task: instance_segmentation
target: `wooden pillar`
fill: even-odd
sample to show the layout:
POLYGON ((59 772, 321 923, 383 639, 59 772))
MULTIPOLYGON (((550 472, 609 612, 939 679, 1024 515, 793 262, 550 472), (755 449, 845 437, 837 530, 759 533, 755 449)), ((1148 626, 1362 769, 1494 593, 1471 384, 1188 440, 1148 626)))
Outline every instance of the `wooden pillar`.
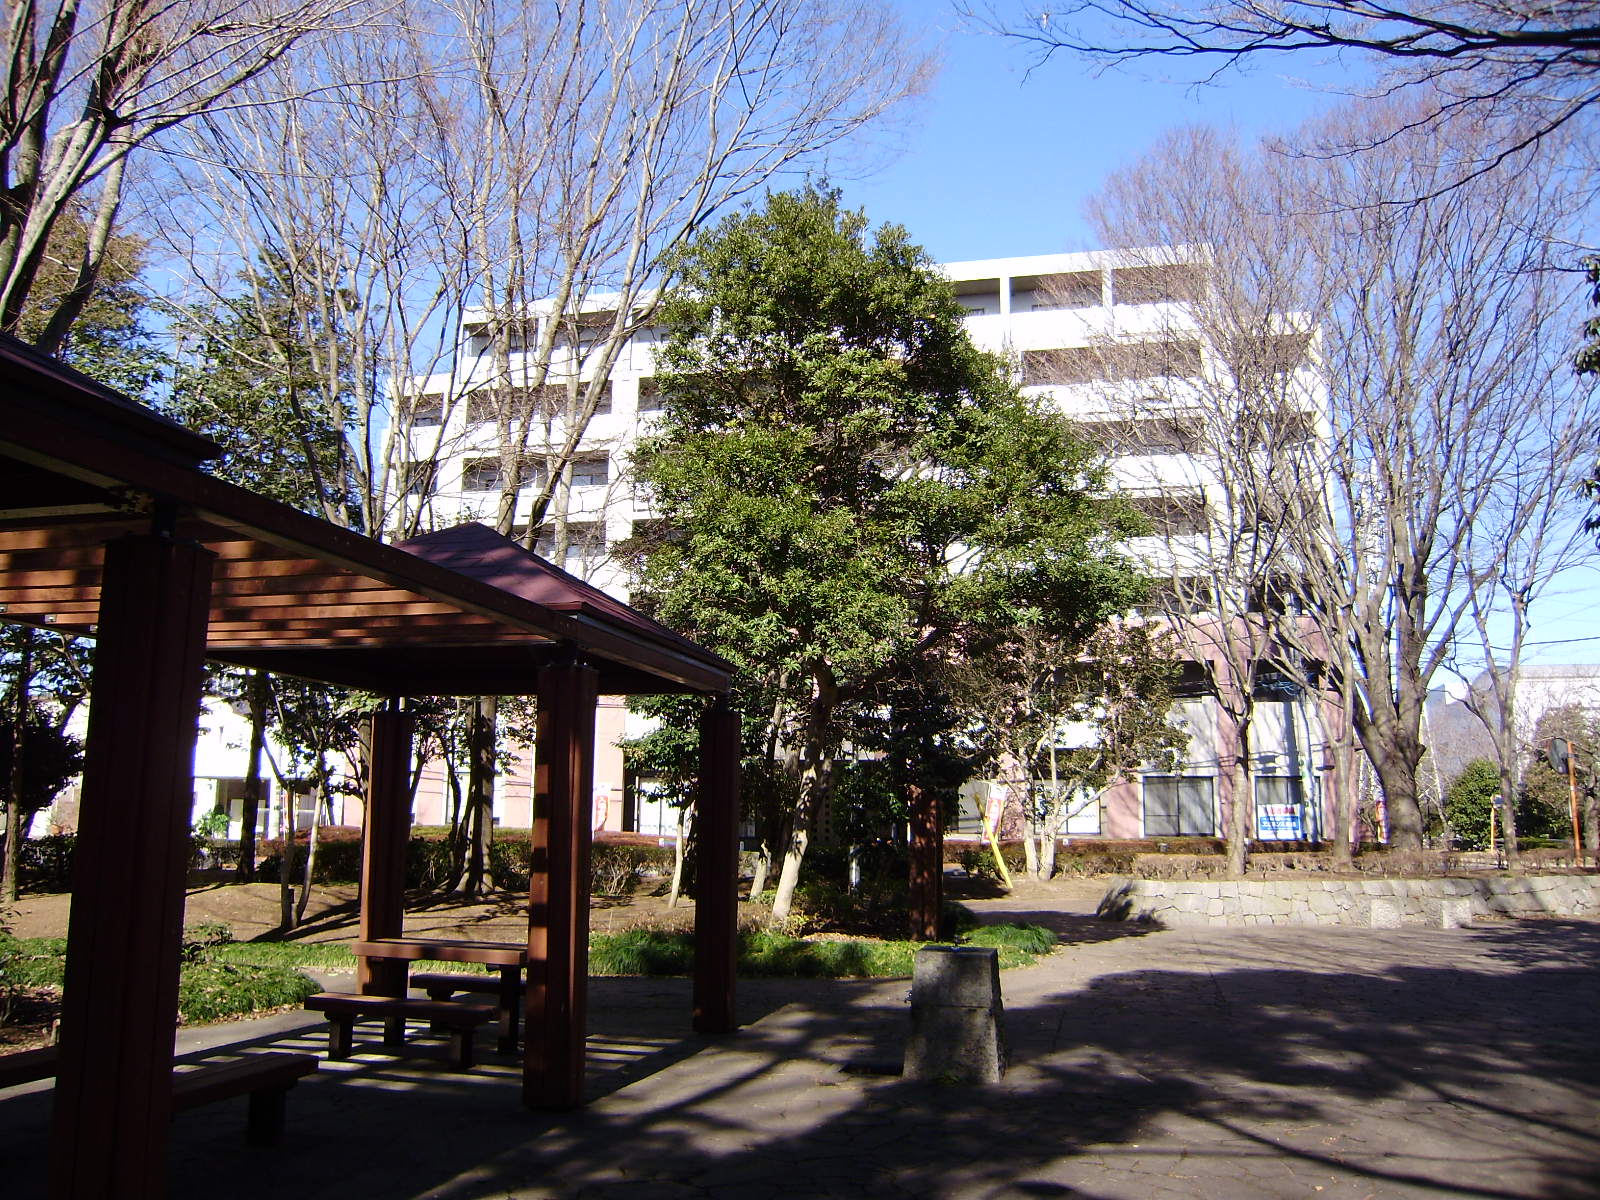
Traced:
POLYGON ((943 844, 937 797, 931 790, 918 786, 909 788, 910 860, 909 898, 910 935, 913 940, 929 941, 938 939, 943 897, 943 844))
POLYGON ((740 741, 740 718, 725 696, 719 696, 703 715, 700 725, 699 797, 697 819, 694 1007, 693 1026, 698 1033, 722 1033, 736 1030, 735 973, 737 954, 738 853, 740 741))
MULTIPOLYGON (((361 940, 403 935, 406 852, 410 824, 409 777, 415 716, 400 709, 396 700, 372 715, 362 863, 359 930, 361 940)), ((401 996, 405 995, 407 972, 404 961, 372 962, 363 958, 358 969, 361 993, 401 996)))
POLYGON ((594 726, 598 676, 595 670, 576 661, 548 666, 539 672, 534 815, 530 892, 523 1098, 529 1108, 568 1109, 583 1104, 594 726))
POLYGON ((117 539, 105 551, 63 999, 59 1069, 52 1116, 50 1195, 54 1200, 165 1195, 181 935, 189 859, 193 753, 200 705, 213 553, 154 533, 117 539))

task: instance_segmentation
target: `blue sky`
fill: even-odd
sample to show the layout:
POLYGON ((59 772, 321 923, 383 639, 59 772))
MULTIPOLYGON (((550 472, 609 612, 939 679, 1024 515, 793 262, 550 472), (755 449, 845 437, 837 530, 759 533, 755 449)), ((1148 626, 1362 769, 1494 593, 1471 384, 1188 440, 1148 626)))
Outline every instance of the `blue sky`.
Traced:
POLYGON ((860 179, 837 179, 850 206, 863 208, 871 222, 898 221, 939 260, 948 261, 1094 248, 1096 242, 1082 216, 1082 204, 1106 175, 1144 151, 1163 130, 1186 124, 1213 123, 1251 132, 1285 131, 1315 111, 1340 99, 1331 89, 1347 77, 1336 65, 1289 57, 1266 62, 1245 75, 1230 71, 1217 85, 1200 86, 1117 70, 1095 76, 1086 65, 1062 56, 1029 72, 1031 54, 1010 41, 965 30, 943 5, 902 3, 907 21, 943 49, 944 67, 902 139, 903 152, 875 173, 860 179))
MULTIPOLYGON (((835 178, 848 204, 864 209, 870 222, 897 221, 940 262, 1095 248, 1097 244, 1081 210, 1107 174, 1140 155, 1166 128, 1208 122, 1250 133, 1286 132, 1322 108, 1343 101, 1340 90, 1357 80, 1363 64, 1285 56, 1262 61, 1248 73, 1228 72, 1214 85, 1195 86, 1183 79, 1161 79, 1154 70, 1094 72, 1066 56, 1033 69, 1029 52, 1001 38, 966 31, 944 5, 900 0, 907 21, 942 47, 944 66, 903 137, 900 154, 869 176, 835 178)), ((1581 567, 1556 583, 1537 605, 1528 661, 1548 663, 1600 662, 1600 633, 1592 619, 1600 572, 1581 567)))

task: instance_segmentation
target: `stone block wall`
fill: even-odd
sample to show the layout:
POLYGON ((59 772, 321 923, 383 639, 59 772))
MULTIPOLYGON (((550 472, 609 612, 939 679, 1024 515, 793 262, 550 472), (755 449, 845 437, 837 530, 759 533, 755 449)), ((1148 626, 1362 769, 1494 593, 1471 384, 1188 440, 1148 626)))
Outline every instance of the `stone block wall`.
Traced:
POLYGON ((1147 921, 1170 927, 1189 925, 1301 925, 1371 927, 1423 926, 1452 928, 1478 916, 1600 916, 1600 875, 1538 875, 1517 877, 1493 876, 1419 879, 1165 880, 1126 878, 1114 880, 1099 905, 1098 914, 1105 918, 1147 921))

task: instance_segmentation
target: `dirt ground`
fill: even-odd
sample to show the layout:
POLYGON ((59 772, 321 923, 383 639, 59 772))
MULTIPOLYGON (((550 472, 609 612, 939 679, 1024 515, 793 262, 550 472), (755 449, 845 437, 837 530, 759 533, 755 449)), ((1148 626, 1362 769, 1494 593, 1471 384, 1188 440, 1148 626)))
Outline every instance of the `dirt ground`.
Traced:
MULTIPOLYGON (((416 935, 511 940, 526 936, 526 895, 498 893, 479 901, 417 894, 407 898, 406 932, 416 935)), ((185 926, 219 922, 229 925, 237 942, 276 936, 281 924, 280 891, 275 883, 238 885, 211 884, 189 889, 185 910, 185 926)), ((590 927, 598 933, 630 928, 692 928, 694 905, 684 899, 677 908, 668 908, 663 897, 639 894, 620 899, 593 898, 590 927)), ((341 942, 357 936, 358 888, 353 885, 313 885, 303 922, 291 937, 310 942, 341 942)), ((37 894, 20 897, 7 922, 17 937, 66 937, 71 901, 70 894, 37 894)))
MULTIPOLYGON (((417 894, 407 897, 406 932, 412 935, 515 942, 526 936, 526 895, 501 892, 481 901, 417 894)), ((185 927, 218 922, 227 924, 237 942, 279 938, 281 904, 278 884, 259 883, 244 885, 209 884, 189 889, 185 910, 185 927)), ((947 898, 964 901, 982 917, 986 907, 1022 905, 1053 913, 1091 915, 1106 883, 1091 879, 1063 879, 1042 883, 1021 879, 1009 894, 986 881, 947 877, 947 898)), ((688 899, 669 909, 664 897, 641 893, 622 898, 592 898, 590 920, 594 932, 614 932, 635 928, 692 930, 695 906, 688 899)), ((309 942, 346 942, 358 936, 358 888, 354 885, 314 885, 303 921, 290 937, 309 942)), ((0 1053, 48 1043, 59 1008, 59 995, 52 989, 31 989, 14 996, 0 1026, 0 1053)), ((23 895, 10 911, 7 924, 14 935, 25 938, 66 936, 71 904, 70 894, 23 895)), ((766 908, 741 902, 741 924, 757 925, 767 917, 766 908)))

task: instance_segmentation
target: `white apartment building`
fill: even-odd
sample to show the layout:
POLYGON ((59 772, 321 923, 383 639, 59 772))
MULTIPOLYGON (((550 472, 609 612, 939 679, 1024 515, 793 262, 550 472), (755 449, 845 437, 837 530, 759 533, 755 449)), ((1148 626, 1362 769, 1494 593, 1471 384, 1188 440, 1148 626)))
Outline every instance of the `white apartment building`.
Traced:
MULTIPOLYGON (((1181 436, 1183 409, 1205 403, 1205 388, 1186 388, 1182 375, 1202 378, 1211 358, 1182 303, 1202 281, 1202 258, 1165 251, 1157 265, 1137 252, 1099 251, 951 263, 943 267, 968 315, 965 322, 976 344, 1013 360, 1025 388, 1048 399, 1108 449, 1114 480, 1166 533, 1128 547, 1160 578, 1183 549, 1185 531, 1208 520, 1208 495, 1215 487, 1215 468, 1181 436), (1146 386, 1151 371, 1163 376, 1158 397, 1146 386)), ((572 538, 560 566, 626 600, 626 577, 609 551, 656 514, 630 478, 630 453, 660 407, 652 381, 658 332, 647 329, 629 341, 595 389, 596 411, 583 435, 570 481, 557 489, 555 504, 564 505, 572 538)), ((514 343, 509 363, 492 364, 482 313, 465 321, 454 372, 413 382, 425 400, 410 442, 417 476, 432 483, 425 522, 436 527, 476 518, 494 524, 502 488, 491 404, 485 401, 496 378, 527 379, 528 358, 514 343)), ((1215 703, 1196 685, 1178 707, 1190 739, 1187 761, 1175 775, 1145 775, 1088 798, 1067 826, 1068 836, 1144 837, 1218 834, 1221 830, 1231 747, 1215 703)), ((1311 700, 1268 690, 1257 707, 1251 739, 1256 834, 1265 838, 1315 838, 1324 827, 1326 757, 1311 700)), ((620 701, 602 708, 595 769, 599 828, 671 834, 672 814, 625 784, 615 742, 628 723, 620 701)), ((596 343, 581 332, 558 342, 547 381, 550 419, 530 444, 566 436, 559 409, 595 381, 586 357, 596 343)), ((1007 784, 997 781, 969 787, 955 834, 977 832, 979 805, 1004 805, 1007 784)), ((527 810, 526 781, 501 779, 496 811, 511 825, 527 810)), ((535 469, 519 493, 516 524, 526 530, 532 497, 543 482, 535 469)), ((524 337, 540 337, 549 315, 533 314, 524 337)), ((584 321, 608 322, 603 302, 586 307, 584 321)), ((548 530, 536 538, 546 558, 553 547, 548 530)), ((438 819, 419 796, 419 822, 438 819)), ((1315 386, 1307 386, 1309 415, 1315 386)))

